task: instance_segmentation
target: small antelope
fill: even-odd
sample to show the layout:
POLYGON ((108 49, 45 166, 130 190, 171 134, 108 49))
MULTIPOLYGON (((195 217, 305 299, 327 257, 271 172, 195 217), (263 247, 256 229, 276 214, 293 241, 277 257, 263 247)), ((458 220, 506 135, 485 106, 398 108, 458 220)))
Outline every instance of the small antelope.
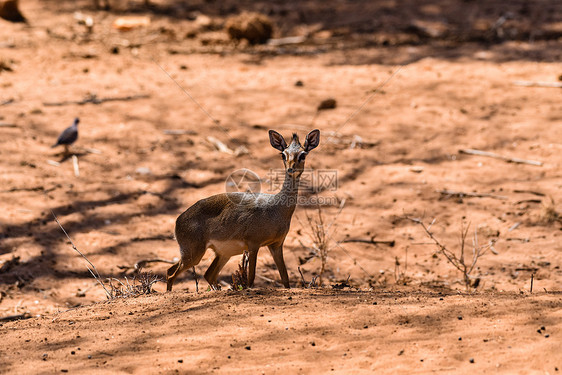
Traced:
POLYGON ((303 171, 307 154, 319 145, 320 131, 315 129, 307 135, 303 147, 299 141, 298 137, 295 133, 289 146, 281 134, 273 130, 269 130, 270 145, 281 152, 285 168, 285 179, 281 191, 277 194, 233 192, 215 195, 197 202, 180 215, 176 220, 175 235, 180 247, 181 259, 167 270, 167 290, 171 291, 176 278, 181 272, 198 264, 208 248, 212 249, 216 256, 204 276, 211 286, 216 286, 218 274, 232 256, 241 254, 247 250, 249 254, 248 285, 253 287, 258 250, 265 245, 269 248, 279 272, 284 287, 289 288, 289 279, 283 257, 283 244, 290 227, 291 218, 297 204, 299 179, 303 171))

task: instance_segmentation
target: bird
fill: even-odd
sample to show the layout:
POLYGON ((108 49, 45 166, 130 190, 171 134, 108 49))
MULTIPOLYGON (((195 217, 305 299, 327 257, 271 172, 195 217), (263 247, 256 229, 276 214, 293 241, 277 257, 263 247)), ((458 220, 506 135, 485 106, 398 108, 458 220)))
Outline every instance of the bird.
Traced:
POLYGON ((59 136, 56 143, 50 147, 54 148, 59 145, 65 145, 65 153, 68 153, 68 146, 72 144, 77 140, 78 136, 78 125, 80 121, 79 117, 74 119, 73 125, 65 129, 59 136))

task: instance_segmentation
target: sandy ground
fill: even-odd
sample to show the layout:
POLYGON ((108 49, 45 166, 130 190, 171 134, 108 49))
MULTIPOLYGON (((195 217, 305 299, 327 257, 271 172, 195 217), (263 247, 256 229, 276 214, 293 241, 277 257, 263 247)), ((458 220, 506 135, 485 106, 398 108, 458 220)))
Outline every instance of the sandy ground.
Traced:
MULTIPOLYGON (((157 1, 149 10, 139 0, 110 11, 95 10, 91 2, 22 1, 21 7, 30 24, 0 23, 0 318, 23 314, 31 319, 1 322, 0 372, 146 372, 331 372, 457 372, 554 373, 560 369, 561 297, 562 108, 559 88, 516 86, 515 81, 557 82, 562 74, 562 8, 556 0, 533 7, 523 2, 420 2, 401 7, 394 2, 340 2, 266 3, 157 1), (272 256, 261 250, 255 290, 210 292, 202 279, 197 294, 192 273, 182 274, 171 293, 165 294, 165 283, 155 283, 156 294, 108 301, 52 217, 52 209, 80 251, 94 264, 103 278, 131 279, 136 261, 157 258, 172 260, 179 252, 172 236, 177 215, 199 199, 225 191, 226 178, 237 169, 248 168, 262 178, 262 191, 279 189, 273 178, 283 162, 269 143, 267 129, 275 129, 288 137, 295 131, 302 137, 313 128, 321 129, 321 145, 306 158, 314 178, 337 175, 337 188, 320 189, 323 216, 328 225, 328 254, 323 288, 301 289, 299 265, 307 282, 320 273, 321 261, 312 251, 311 227, 306 217, 317 215, 315 206, 298 206, 284 248, 293 290, 282 290, 272 256), (297 45, 252 46, 230 41, 223 27, 226 18, 247 8, 269 14, 277 26, 273 37, 308 36, 297 45), (422 218, 439 241, 459 256, 461 225, 470 223, 467 250, 470 258, 475 232, 480 245, 495 241, 494 248, 479 259, 470 276, 475 287, 466 292, 461 273, 449 264, 420 226, 405 217, 422 218), (72 160, 50 146, 75 117, 80 117, 80 136, 73 149, 81 173, 76 176, 72 160), (124 15, 150 16, 149 25, 124 33, 111 27, 114 20, 124 15), (501 159, 463 154, 460 149, 476 149, 538 162, 543 165, 509 163, 501 159), (52 106, 48 104, 95 97, 101 99, 142 95, 136 99, 52 106), (75 19, 76 10, 95 20, 92 34, 75 19), (318 104, 328 98, 336 99, 336 109, 317 111, 318 104), (342 241, 371 239, 394 242, 394 246, 342 241), (235 154, 218 151, 209 136, 221 141, 235 154), (174 83, 188 90, 210 117, 174 83), (349 286, 337 291, 331 287, 349 279, 349 286), (395 76, 378 92, 373 91, 396 72, 395 76)), ((238 256, 220 273, 225 290, 238 263, 238 256)), ((201 276, 214 258, 209 251, 195 271, 201 276)), ((162 277, 169 265, 155 262, 147 269, 162 277)), ((311 192, 302 191, 305 200, 316 197, 311 192)))

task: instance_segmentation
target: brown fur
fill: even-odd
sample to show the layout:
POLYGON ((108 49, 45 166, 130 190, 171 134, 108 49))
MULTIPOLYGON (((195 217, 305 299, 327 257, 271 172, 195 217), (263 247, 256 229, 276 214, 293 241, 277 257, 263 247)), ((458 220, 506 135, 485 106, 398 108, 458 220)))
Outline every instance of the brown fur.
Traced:
POLYGON ((258 250, 264 246, 268 247, 277 266, 284 286, 289 288, 289 279, 283 257, 283 244, 290 227, 290 221, 296 205, 299 179, 304 169, 304 156, 319 144, 319 130, 313 130, 307 137, 304 148, 300 144, 298 137, 294 136, 290 145, 286 145, 285 141, 279 133, 270 130, 270 141, 273 147, 285 154, 284 160, 286 172, 284 186, 278 194, 224 193, 200 200, 185 211, 177 218, 175 233, 180 249, 181 260, 167 270, 167 291, 171 290, 176 277, 183 271, 198 264, 209 247, 215 251, 216 257, 204 275, 211 286, 216 284, 218 275, 231 256, 241 254, 247 249, 249 254, 248 285, 253 286, 258 250))

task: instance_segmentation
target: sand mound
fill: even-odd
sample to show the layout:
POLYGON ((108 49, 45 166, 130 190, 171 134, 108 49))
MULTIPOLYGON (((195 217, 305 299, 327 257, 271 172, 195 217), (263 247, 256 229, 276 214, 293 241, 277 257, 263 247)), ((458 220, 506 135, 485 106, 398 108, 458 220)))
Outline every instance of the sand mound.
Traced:
POLYGON ((272 37, 273 29, 273 23, 267 16, 257 13, 250 13, 246 12, 228 19, 226 23, 226 28, 231 39, 239 41, 245 39, 251 44, 262 44, 272 37))

